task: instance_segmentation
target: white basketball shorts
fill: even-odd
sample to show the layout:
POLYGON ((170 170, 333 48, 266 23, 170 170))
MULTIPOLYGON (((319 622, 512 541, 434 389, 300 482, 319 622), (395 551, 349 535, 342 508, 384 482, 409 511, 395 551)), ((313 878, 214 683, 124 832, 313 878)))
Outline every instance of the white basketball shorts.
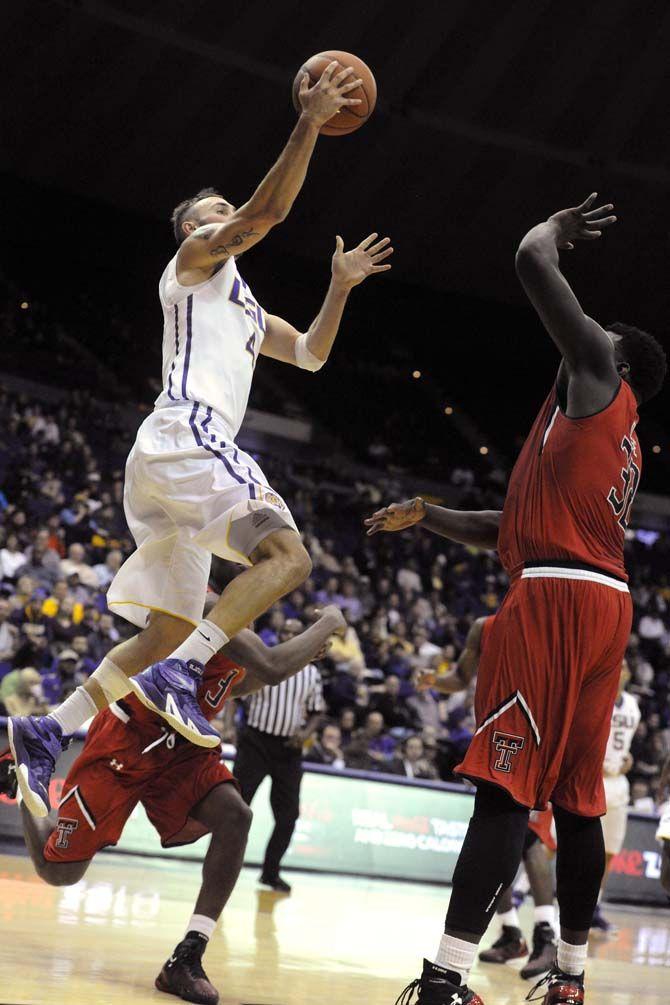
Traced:
POLYGON ((614 855, 619 854, 623 847, 626 833, 628 813, 629 791, 629 783, 625 775, 611 777, 605 776, 604 783, 607 808, 606 813, 602 818, 602 825, 606 853, 614 855))
POLYGON ((658 828, 656 832, 656 840, 661 841, 670 841, 670 800, 661 807, 661 815, 658 828))
POLYGON ((143 628, 151 610, 161 611, 197 624, 202 616, 212 554, 233 562, 250 565, 249 556, 263 539, 276 530, 289 528, 297 533, 297 527, 283 499, 269 485, 258 463, 231 441, 223 420, 207 406, 192 403, 153 411, 141 425, 126 464, 124 502, 126 518, 137 547, 112 581, 106 599, 111 610, 143 628))

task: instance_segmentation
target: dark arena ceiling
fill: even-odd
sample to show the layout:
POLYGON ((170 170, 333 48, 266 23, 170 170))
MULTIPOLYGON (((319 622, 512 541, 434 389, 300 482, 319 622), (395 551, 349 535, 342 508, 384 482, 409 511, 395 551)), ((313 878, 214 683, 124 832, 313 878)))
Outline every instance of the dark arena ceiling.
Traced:
MULTIPOLYGON (((449 316, 422 312, 422 289, 526 308, 513 271, 514 248, 525 230, 554 210, 580 201, 593 189, 615 202, 621 221, 598 247, 578 248, 566 268, 588 313, 605 322, 618 318, 647 327, 665 339, 670 304, 668 270, 670 211, 670 5, 632 0, 592 0, 588 4, 542 0, 439 0, 318 3, 252 0, 237 5, 214 0, 31 0, 1 5, 4 99, 0 107, 0 169, 4 176, 89 198, 115 210, 164 220, 176 202, 202 185, 215 184, 235 203, 245 200, 278 153, 295 120, 289 92, 296 70, 308 55, 331 47, 355 52, 370 64, 378 81, 379 103, 373 118, 354 136, 321 139, 306 185, 289 219, 270 236, 269 255, 321 259, 330 254, 335 232, 351 241, 374 229, 391 235, 396 249, 392 281, 416 287, 415 338, 425 332, 443 347, 443 338, 504 339, 508 332, 449 330, 449 316)), ((19 213, 29 229, 48 218, 48 207, 24 206, 19 213)), ((511 368, 523 371, 525 356, 515 343, 511 368)), ((48 225, 39 238, 42 250, 48 246, 48 225)))

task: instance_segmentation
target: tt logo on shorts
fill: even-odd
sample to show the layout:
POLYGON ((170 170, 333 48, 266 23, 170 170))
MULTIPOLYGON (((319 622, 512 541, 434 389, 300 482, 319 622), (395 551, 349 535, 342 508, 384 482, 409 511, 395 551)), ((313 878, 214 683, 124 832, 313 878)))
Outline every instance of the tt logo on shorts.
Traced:
POLYGON ((56 828, 58 832, 58 837, 55 844, 56 848, 65 849, 69 848, 69 837, 78 827, 78 821, 73 819, 65 818, 59 818, 57 822, 56 828))
POLYGON ((494 731, 492 742, 495 748, 499 753, 499 757, 493 766, 495 770, 507 773, 510 773, 512 769, 512 757, 520 751, 525 746, 525 738, 512 734, 505 733, 500 731, 494 731))

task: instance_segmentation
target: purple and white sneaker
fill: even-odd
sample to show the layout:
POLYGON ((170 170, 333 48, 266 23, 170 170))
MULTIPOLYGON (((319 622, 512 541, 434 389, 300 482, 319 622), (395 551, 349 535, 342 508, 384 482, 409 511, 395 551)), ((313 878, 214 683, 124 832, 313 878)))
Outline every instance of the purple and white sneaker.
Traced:
POLYGON ((68 746, 69 740, 64 740, 60 725, 50 716, 38 717, 29 717, 13 717, 8 720, 8 740, 15 764, 18 784, 24 803, 33 816, 42 818, 47 816, 50 810, 49 793, 49 786, 59 755, 68 746))
POLYGON ((194 660, 167 659, 156 663, 128 681, 134 693, 143 705, 166 720, 172 728, 197 746, 213 748, 221 743, 220 735, 203 714, 197 699, 197 693, 204 671, 204 665, 194 660))

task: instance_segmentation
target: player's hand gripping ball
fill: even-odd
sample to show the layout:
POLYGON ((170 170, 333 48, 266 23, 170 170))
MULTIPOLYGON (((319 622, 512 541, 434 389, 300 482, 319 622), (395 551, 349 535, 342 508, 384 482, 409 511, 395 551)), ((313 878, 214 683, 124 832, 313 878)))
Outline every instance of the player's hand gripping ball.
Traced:
POLYGON ((296 111, 309 113, 318 124, 320 133, 332 136, 341 136, 355 131, 367 121, 375 107, 377 92, 375 79, 369 67, 354 54, 334 50, 314 55, 303 64, 295 78, 293 85, 293 103, 296 111))

